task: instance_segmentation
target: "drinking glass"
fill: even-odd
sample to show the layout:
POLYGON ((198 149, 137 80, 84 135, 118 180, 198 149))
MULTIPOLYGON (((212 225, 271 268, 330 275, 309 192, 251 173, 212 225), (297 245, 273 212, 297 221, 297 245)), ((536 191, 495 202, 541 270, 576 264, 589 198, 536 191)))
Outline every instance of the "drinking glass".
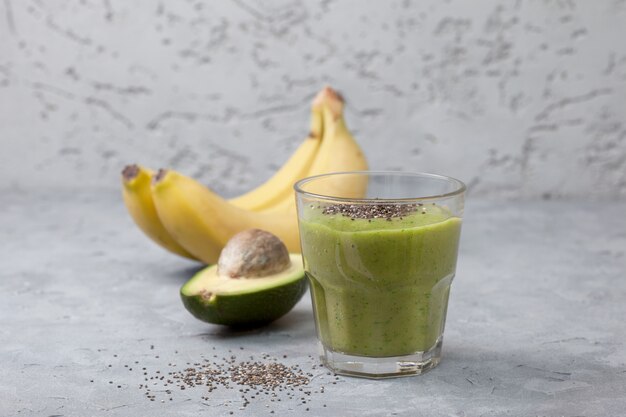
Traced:
POLYGON ((372 378, 418 375, 433 368, 440 362, 443 336, 450 288, 455 273, 464 202, 465 185, 461 181, 440 175, 420 173, 362 171, 333 173, 306 178, 295 184, 301 245, 305 270, 309 280, 321 361, 335 373, 372 378))

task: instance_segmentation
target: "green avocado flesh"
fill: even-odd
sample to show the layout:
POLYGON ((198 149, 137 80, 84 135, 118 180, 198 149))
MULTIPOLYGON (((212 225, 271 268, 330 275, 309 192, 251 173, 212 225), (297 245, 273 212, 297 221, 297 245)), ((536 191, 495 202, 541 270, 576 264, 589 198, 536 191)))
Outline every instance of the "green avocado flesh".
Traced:
POLYGON ((180 293, 184 305, 190 313, 200 320, 211 323, 232 326, 252 326, 265 324, 275 320, 288 313, 306 292, 307 284, 304 273, 301 255, 297 254, 290 254, 291 264, 289 268, 279 273, 267 277, 233 278, 217 275, 217 265, 210 266, 200 271, 181 287, 180 293))

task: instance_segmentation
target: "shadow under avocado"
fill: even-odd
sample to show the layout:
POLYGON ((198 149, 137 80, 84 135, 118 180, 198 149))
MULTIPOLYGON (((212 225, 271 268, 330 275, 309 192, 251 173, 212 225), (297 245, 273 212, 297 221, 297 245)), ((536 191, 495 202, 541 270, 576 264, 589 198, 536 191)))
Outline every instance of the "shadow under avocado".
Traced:
POLYGON ((211 329, 205 333, 198 334, 197 336, 204 337, 228 339, 235 339, 239 337, 243 337, 255 334, 270 333, 284 331, 297 328, 307 324, 308 322, 313 323, 313 319, 312 312, 308 311, 292 311, 281 318, 273 322, 261 325, 247 326, 226 326, 212 325, 211 329))

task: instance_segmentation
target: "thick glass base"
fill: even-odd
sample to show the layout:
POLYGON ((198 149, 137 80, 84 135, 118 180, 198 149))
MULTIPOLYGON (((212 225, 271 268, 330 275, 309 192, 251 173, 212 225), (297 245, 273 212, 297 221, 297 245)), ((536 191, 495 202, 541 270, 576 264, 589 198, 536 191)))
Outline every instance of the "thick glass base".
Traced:
POLYGON ((332 350, 319 343, 320 354, 320 358, 323 364, 332 371, 337 374, 374 379, 378 379, 420 375, 435 367, 441 361, 442 341, 441 337, 432 348, 423 352, 417 352, 407 355, 388 357, 368 357, 344 354, 332 350))

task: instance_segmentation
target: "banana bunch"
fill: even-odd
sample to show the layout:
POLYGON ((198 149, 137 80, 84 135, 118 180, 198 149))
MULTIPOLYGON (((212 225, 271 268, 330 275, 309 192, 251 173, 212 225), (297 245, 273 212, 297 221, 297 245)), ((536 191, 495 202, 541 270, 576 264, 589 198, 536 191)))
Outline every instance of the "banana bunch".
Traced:
MULTIPOLYGON (((209 264, 216 262, 223 247, 232 236, 245 229, 254 228, 266 230, 278 236, 285 244, 290 252, 300 253, 297 217, 293 186, 295 182, 305 177, 339 171, 367 170, 367 164, 364 155, 347 128, 343 116, 344 101, 332 88, 326 87, 315 98, 312 104, 310 133, 285 164, 268 181, 251 191, 233 199, 226 200, 195 180, 173 170, 161 169, 155 174, 149 169, 136 165, 127 166, 122 172, 123 198, 130 215, 141 230, 154 241, 172 253, 209 264)), ((326 185, 329 190, 315 190, 320 193, 353 193, 357 197, 365 191, 363 185, 347 178, 326 185)))

